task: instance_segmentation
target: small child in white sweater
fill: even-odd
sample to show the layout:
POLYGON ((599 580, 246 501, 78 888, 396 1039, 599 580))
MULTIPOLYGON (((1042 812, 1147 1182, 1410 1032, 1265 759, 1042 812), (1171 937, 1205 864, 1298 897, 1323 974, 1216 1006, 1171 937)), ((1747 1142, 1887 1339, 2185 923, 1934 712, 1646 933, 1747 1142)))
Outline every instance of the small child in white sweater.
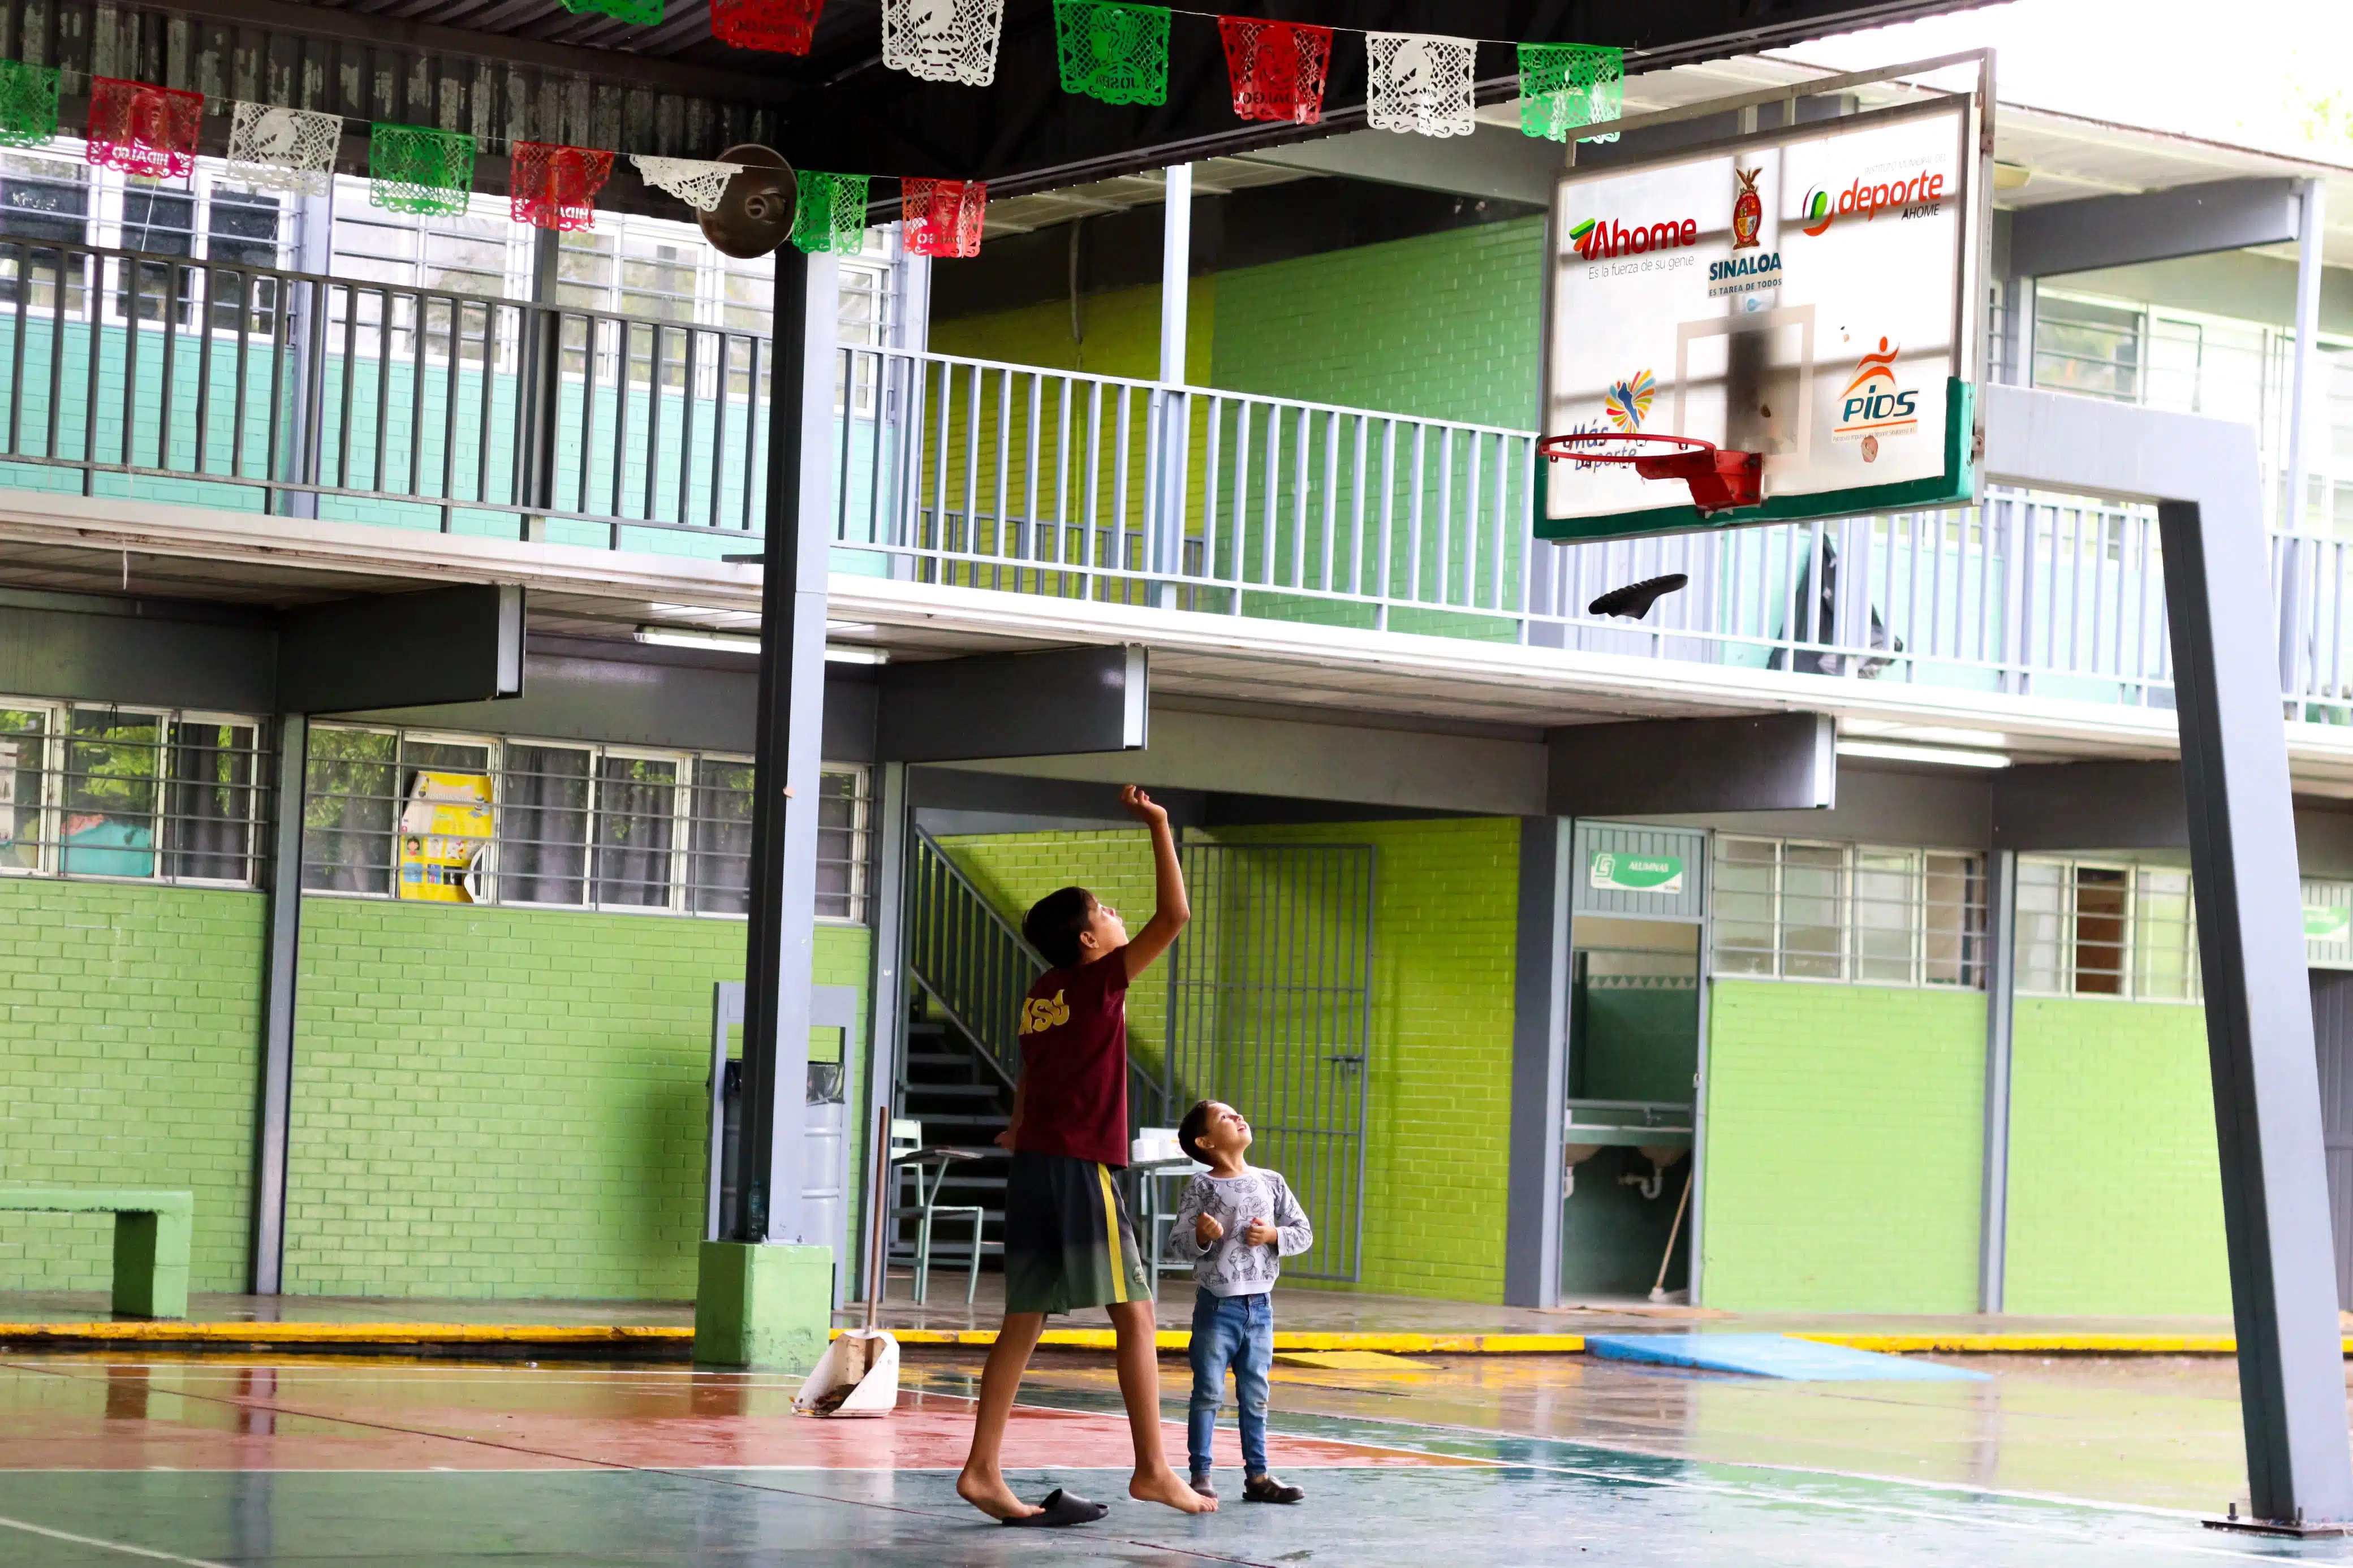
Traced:
POLYGON ((1192 1107, 1178 1127, 1179 1148, 1210 1168, 1189 1182, 1177 1206, 1168 1244, 1170 1257, 1195 1258, 1198 1292, 1189 1343, 1194 1381, 1187 1424, 1193 1489, 1213 1498, 1211 1440, 1229 1367, 1234 1374, 1245 1473, 1244 1501, 1295 1504, 1303 1498, 1303 1489, 1282 1483, 1270 1473, 1265 1436, 1272 1350, 1271 1289, 1280 1273, 1280 1258, 1304 1253, 1314 1243, 1310 1222, 1280 1173, 1251 1167, 1244 1157, 1252 1137, 1248 1121, 1229 1104, 1204 1100, 1192 1107))

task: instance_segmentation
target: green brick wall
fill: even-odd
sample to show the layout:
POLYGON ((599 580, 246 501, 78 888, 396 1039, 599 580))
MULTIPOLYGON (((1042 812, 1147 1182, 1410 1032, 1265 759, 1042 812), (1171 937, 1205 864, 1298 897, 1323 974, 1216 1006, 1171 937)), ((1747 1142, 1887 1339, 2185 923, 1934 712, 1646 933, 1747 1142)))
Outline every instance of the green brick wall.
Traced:
MULTIPOLYGON (((1083 342, 1071 341, 1070 306, 1064 300, 986 314, 933 320, 928 328, 928 345, 934 352, 1024 365, 1148 380, 1158 377, 1161 290, 1156 284, 1082 296, 1083 342)), ((1214 277, 1192 279, 1187 299, 1187 363, 1188 378, 1204 384, 1209 382, 1217 295, 1214 277)))
MULTIPOLYGON (((1501 1300, 1508 1155, 1518 829, 1514 819, 1470 819, 1220 830, 1199 837, 1228 843, 1369 843, 1376 847, 1372 1043, 1368 1081, 1362 1291, 1490 1302, 1501 1300)), ((1052 887, 1081 881, 1117 905, 1134 929, 1152 909, 1150 862, 1140 833, 1002 836, 951 841, 951 851, 998 908, 1014 912, 1052 887)), ((1131 1040, 1141 1057, 1157 1063, 1166 1019, 1166 975, 1157 971, 1130 994, 1131 1040)))
MULTIPOLYGON (((216 1292, 246 1289, 264 925, 263 899, 249 892, 14 878, 0 881, 0 986, 5 990, 5 1046, 0 1059, 0 1184, 186 1189, 195 1194, 192 1288, 216 1292)), ((0 1283, 10 1289, 97 1289, 111 1279, 111 1219, 105 1216, 0 1214, 0 1283)))
POLYGON ((2073 998, 2021 996, 2014 1016, 2006 1307, 2020 1313, 2221 1314, 2231 1310, 2213 1108, 2202 1007, 2073 998))
POLYGON ((1717 980, 1712 987, 1707 1064, 1703 1300, 1721 1309, 1965 1313, 1977 1304, 1986 1003, 1982 994, 1873 986, 1717 980))
POLYGON ((1529 217, 1219 273, 1213 356, 1214 384, 1223 388, 1525 429, 1535 420, 1543 223, 1529 217))
MULTIPOLYGON (((690 1298, 702 1215, 709 1009, 713 982, 741 978, 745 929, 742 922, 315 898, 306 901, 286 1258, 289 1291, 317 1294, 690 1298)), ((826 925, 818 931, 817 983, 867 987, 871 936, 863 928, 826 925)), ((851 1059, 862 1057, 863 1016, 851 1059)))

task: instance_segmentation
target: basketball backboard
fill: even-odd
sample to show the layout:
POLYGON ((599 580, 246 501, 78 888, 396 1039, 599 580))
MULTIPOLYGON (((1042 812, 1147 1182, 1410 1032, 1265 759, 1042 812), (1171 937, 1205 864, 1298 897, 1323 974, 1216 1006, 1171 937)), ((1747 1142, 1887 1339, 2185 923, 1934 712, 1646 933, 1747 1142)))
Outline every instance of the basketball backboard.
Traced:
POLYGON ((1683 436, 1763 458, 1759 504, 1703 514, 1683 484, 1641 477, 1630 464, 1575 458, 1540 462, 1536 536, 1559 542, 1971 503, 1977 493, 1979 256, 1986 218, 1973 95, 1956 93, 1598 168, 1564 171, 1550 217, 1542 427, 1546 437, 1578 434, 1596 457, 1637 451, 1633 442, 1588 444, 1601 435, 1683 436))

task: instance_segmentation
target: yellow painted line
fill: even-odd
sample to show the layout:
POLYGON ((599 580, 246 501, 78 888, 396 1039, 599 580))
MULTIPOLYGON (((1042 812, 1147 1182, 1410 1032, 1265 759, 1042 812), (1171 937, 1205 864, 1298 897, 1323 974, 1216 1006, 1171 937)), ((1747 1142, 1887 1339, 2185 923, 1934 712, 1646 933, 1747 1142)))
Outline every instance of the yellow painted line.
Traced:
MULTIPOLYGON (((2236 1350, 2235 1337, 2228 1334, 2163 1334, 2086 1332, 2034 1333, 1963 1332, 1941 1333, 1867 1333, 1799 1332, 1791 1337, 1862 1350, 1894 1353, 1948 1353, 2234 1354, 2236 1350)), ((2344 1351, 2353 1354, 2353 1337, 2343 1341, 2344 1351)))
MULTIPOLYGON (((11 1342, 316 1345, 577 1345, 688 1342, 693 1338, 692 1327, 682 1325, 617 1325, 122 1321, 0 1323, 0 1341, 11 1342)), ((1582 1334, 1468 1334, 1277 1331, 1273 1340, 1277 1352, 1491 1354, 1581 1353, 1586 1343, 1582 1334)), ((902 1345, 987 1348, 997 1340, 994 1330, 893 1329, 902 1345)), ((1110 1351, 1116 1342, 1112 1329, 1050 1329, 1039 1337, 1042 1346, 1110 1351)), ((1190 1346, 1188 1330, 1159 1330, 1155 1342, 1162 1351, 1183 1352, 1190 1346)))
POLYGON ((1431 1369, 1432 1363, 1381 1352, 1359 1351, 1336 1352, 1276 1352, 1274 1360, 1282 1366, 1336 1371, 1416 1371, 1431 1369))
POLYGON ((171 1321, 134 1321, 39 1323, 0 1323, 0 1340, 111 1341, 132 1342, 175 1342, 381 1344, 470 1343, 580 1344, 691 1341, 691 1327, 659 1325, 571 1325, 267 1322, 192 1322, 171 1321))

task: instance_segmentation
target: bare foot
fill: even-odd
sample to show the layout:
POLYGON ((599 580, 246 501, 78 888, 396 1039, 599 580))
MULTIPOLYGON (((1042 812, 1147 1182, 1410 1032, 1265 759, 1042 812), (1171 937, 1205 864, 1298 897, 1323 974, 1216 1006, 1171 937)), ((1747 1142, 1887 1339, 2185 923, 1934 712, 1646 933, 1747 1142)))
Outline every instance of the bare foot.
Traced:
POLYGON ((1200 1513, 1217 1511, 1218 1500, 1196 1492, 1171 1469, 1164 1466, 1155 1475, 1139 1470, 1133 1477, 1128 1491, 1134 1500, 1160 1503, 1185 1513, 1200 1513))
POLYGON ((1003 1480, 1001 1474, 994 1471, 983 1472, 968 1465, 958 1476, 956 1490, 959 1496, 990 1517, 1000 1521, 1029 1517, 1043 1510, 1020 1501, 1003 1480))

